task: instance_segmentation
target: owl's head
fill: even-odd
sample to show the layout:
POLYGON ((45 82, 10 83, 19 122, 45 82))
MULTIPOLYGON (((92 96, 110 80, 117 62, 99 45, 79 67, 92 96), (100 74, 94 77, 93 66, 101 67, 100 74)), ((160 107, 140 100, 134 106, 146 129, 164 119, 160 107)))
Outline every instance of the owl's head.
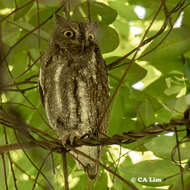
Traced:
POLYGON ((74 49, 78 49, 81 51, 85 51, 85 50, 95 46, 97 44, 96 31, 97 27, 97 23, 93 22, 90 23, 86 22, 80 22, 66 21, 63 17, 59 15, 55 15, 56 27, 53 36, 53 42, 61 48, 74 49))

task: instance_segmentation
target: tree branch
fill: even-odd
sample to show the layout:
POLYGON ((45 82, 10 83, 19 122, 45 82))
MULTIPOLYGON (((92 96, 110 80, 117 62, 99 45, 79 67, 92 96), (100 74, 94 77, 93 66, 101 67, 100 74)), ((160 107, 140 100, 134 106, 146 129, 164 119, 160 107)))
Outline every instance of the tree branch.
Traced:
MULTIPOLYGON (((190 122, 188 120, 180 119, 174 119, 169 122, 170 123, 160 124, 154 124, 140 131, 132 131, 120 134, 117 134, 111 137, 104 137, 100 138, 92 137, 84 139, 77 139, 73 142, 72 147, 78 147, 84 145, 92 146, 103 145, 108 145, 119 144, 117 145, 125 144, 129 144, 137 141, 142 138, 159 134, 163 132, 169 131, 173 131, 175 127, 179 127, 184 126, 190 122)), ((41 147, 45 149, 50 150, 54 152, 62 153, 63 146, 60 140, 56 139, 56 141, 47 141, 49 140, 43 141, 38 141, 34 140, 29 142, 14 144, 12 144, 0 146, 0 153, 4 153, 9 151, 21 149, 25 149, 37 147, 41 147)))

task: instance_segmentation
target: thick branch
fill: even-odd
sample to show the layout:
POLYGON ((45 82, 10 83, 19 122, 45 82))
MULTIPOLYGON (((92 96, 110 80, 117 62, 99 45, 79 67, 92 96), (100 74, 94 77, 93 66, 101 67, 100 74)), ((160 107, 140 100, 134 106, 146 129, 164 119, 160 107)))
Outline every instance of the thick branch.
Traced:
MULTIPOLYGON (((129 144, 139 140, 139 139, 150 136, 154 135, 159 134, 166 131, 171 131, 176 127, 180 127, 188 124, 190 120, 178 119, 174 119, 169 122, 171 123, 161 124, 155 124, 148 127, 140 131, 132 131, 120 134, 117 134, 111 137, 96 138, 94 137, 83 139, 76 139, 73 144, 72 147, 76 147, 84 145, 92 146, 103 145, 110 145, 117 144, 121 145, 122 144, 129 144)), ((3 153, 14 150, 32 148, 37 147, 41 147, 45 149, 49 150, 53 152, 63 153, 63 147, 61 141, 58 140, 54 141, 38 141, 34 140, 34 141, 16 144, 12 144, 0 146, 0 153, 3 153)))
POLYGON ((3 153, 5 153, 9 151, 23 149, 23 148, 26 149, 30 148, 39 147, 39 145, 38 145, 33 142, 24 142, 26 143, 11 144, 4 145, 0 146, 0 154, 3 153))

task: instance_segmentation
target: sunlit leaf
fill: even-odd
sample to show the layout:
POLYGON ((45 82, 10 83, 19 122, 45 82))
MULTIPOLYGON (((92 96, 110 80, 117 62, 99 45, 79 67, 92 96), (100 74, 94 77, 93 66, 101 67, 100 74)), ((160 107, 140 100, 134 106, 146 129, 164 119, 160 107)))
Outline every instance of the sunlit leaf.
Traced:
POLYGON ((149 100, 147 99, 145 99, 145 100, 139 107, 138 111, 139 119, 143 121, 142 122, 146 125, 144 126, 149 126, 149 125, 154 123, 155 122, 154 111, 154 110, 149 100))
MULTIPOLYGON (((166 61, 170 62, 180 58, 181 54, 189 50, 190 50, 190 39, 189 32, 190 30, 187 28, 176 28, 178 29, 174 29, 165 41, 150 54, 146 55, 148 56, 143 57, 143 60, 151 61, 152 62, 156 61, 156 63, 160 62, 161 64, 163 61, 164 65, 166 61)), ((145 54, 153 49, 153 48, 157 46, 157 45, 164 36, 165 34, 166 36, 166 32, 162 34, 162 38, 155 40, 150 44, 142 54, 142 55, 145 54)))
MULTIPOLYGON (((101 23, 102 24, 107 25, 113 22, 115 19, 117 15, 117 12, 113 9, 111 7, 104 5, 106 4, 95 2, 91 2, 90 5, 90 14, 92 21, 97 21, 101 23)), ((89 14, 89 12, 88 7, 86 2, 82 4, 81 4, 75 8, 74 12, 72 16, 73 19, 76 20, 84 20, 89 14)))
POLYGON ((169 179, 164 182, 163 179, 173 174, 173 173, 177 173, 179 170, 178 166, 176 166, 173 162, 166 160, 146 160, 148 161, 143 161, 136 164, 130 166, 124 162, 125 163, 121 164, 119 169, 120 171, 126 178, 131 180, 131 178, 133 178, 135 183, 139 183, 143 184, 147 186, 160 186, 168 184, 170 184, 170 185, 175 182, 176 178, 176 177, 169 179), (156 180, 157 178, 157 182, 154 181, 154 179, 156 180))
MULTIPOLYGON (((51 141, 52 146, 60 146, 59 141, 49 140, 48 135, 58 139, 57 135, 49 126, 45 111, 40 99, 38 87, 40 64, 43 60, 42 58, 35 62, 44 51, 55 27, 55 20, 53 15, 60 6, 65 5, 56 13, 65 17, 64 9, 70 9, 70 21, 89 22, 89 20, 97 22, 97 39, 107 66, 125 55, 130 55, 108 71, 110 92, 110 98, 115 95, 110 107, 108 136, 122 137, 123 134, 127 135, 134 142, 127 144, 104 146, 104 152, 101 158, 101 163, 134 185, 140 190, 145 189, 149 190, 160 189, 183 189, 179 167, 179 157, 177 148, 176 135, 173 131, 166 131, 158 134, 145 132, 150 125, 154 131, 160 123, 164 126, 173 121, 183 121, 184 113, 190 105, 190 23, 190 10, 189 1, 172 0, 162 1, 145 0, 76 0, 72 1, 62 0, 35 0, 23 8, 30 0, 0 0, 0 18, 4 18, 0 25, 0 129, 0 154, 7 142, 12 147, 19 143, 27 143, 33 140, 43 142, 51 141), (153 37, 152 41, 144 46, 137 48, 140 42, 161 4, 163 6, 160 10, 145 38, 153 37), (160 34, 160 29, 166 18, 166 9, 170 15, 169 22, 164 31, 160 34), (2 111, 14 118, 17 123, 7 122, 5 115, 1 116, 2 111), (180 14, 180 18, 170 33, 167 32, 180 14), (126 71, 126 76, 121 84, 121 78, 126 71), (37 29, 38 24, 48 21, 37 29), (132 58, 136 59, 133 64, 129 64, 132 58), (17 128, 12 130, 11 125, 17 128), (158 179, 162 181, 149 181, 158 179), (172 157, 176 162, 171 161, 172 157), (32 130, 27 128, 32 126, 32 130), (36 88, 26 90, 32 87, 36 88)), ((32 189, 36 182, 36 189, 51 189, 60 190, 65 189, 62 155, 56 152, 54 148, 48 151, 43 147, 28 148, 10 151, 11 158, 16 179, 14 179, 7 153, 0 155, 0 189, 4 190, 9 189, 32 189), (3 167, 2 156, 5 158, 6 178, 3 167), (45 157, 51 152, 51 154, 45 162, 45 157), (5 180, 7 178, 8 188, 6 188, 5 180), (14 187, 16 182, 18 188, 14 187), (48 183, 52 184, 52 188, 48 183)), ((70 189, 74 190, 91 189, 106 190, 124 190, 133 189, 99 165, 99 175, 95 181, 88 180, 86 173, 79 167, 70 155, 73 150, 67 150, 68 178, 70 189)), ((189 181, 188 164, 190 152, 190 143, 188 142, 186 126, 176 126, 178 138, 180 142, 179 146, 184 172, 183 179, 184 189, 189 189, 189 181)), ((88 138, 87 134, 84 138, 88 138)))
POLYGON ((101 27, 100 25, 100 29, 101 35, 99 41, 102 52, 102 53, 106 53, 112 51, 117 48, 119 44, 119 40, 118 33, 111 27, 102 25, 101 27), (112 44, 110 45, 109 41, 112 41, 112 44))
POLYGON ((109 2, 110 6, 116 9, 117 11, 118 9, 118 14, 124 18, 128 21, 137 20, 138 18, 134 10, 135 6, 132 6, 128 4, 125 0, 121 0, 119 1, 113 1, 109 2))
MULTIPOLYGON (((147 72, 144 68, 139 65, 140 64, 133 63, 127 74, 125 80, 124 78, 124 82, 126 81, 132 85, 141 80, 146 76, 147 72)), ((127 68, 129 65, 130 64, 126 64, 126 65, 112 70, 111 69, 110 74, 114 79, 115 77, 115 80, 119 82, 119 81, 124 73, 124 72, 127 68)), ((118 57, 111 57, 107 59, 106 58, 106 62, 108 65, 118 59, 120 58, 118 57)), ((121 64, 124 63, 122 64, 127 63, 128 63, 131 61, 128 59, 126 59, 122 61, 121 64)))

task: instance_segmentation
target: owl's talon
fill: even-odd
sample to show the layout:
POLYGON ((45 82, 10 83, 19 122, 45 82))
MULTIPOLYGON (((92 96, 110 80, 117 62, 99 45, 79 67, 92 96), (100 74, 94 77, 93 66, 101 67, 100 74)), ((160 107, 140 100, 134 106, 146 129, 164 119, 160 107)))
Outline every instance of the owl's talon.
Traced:
POLYGON ((67 144, 67 142, 68 136, 65 137, 61 139, 63 145, 67 144))
POLYGON ((70 143, 72 146, 76 137, 76 135, 75 134, 71 134, 69 139, 70 141, 70 143))
POLYGON ((73 145, 75 140, 77 137, 75 133, 74 134, 70 134, 66 136, 63 138, 62 139, 62 144, 67 144, 70 143, 68 144, 73 145))

